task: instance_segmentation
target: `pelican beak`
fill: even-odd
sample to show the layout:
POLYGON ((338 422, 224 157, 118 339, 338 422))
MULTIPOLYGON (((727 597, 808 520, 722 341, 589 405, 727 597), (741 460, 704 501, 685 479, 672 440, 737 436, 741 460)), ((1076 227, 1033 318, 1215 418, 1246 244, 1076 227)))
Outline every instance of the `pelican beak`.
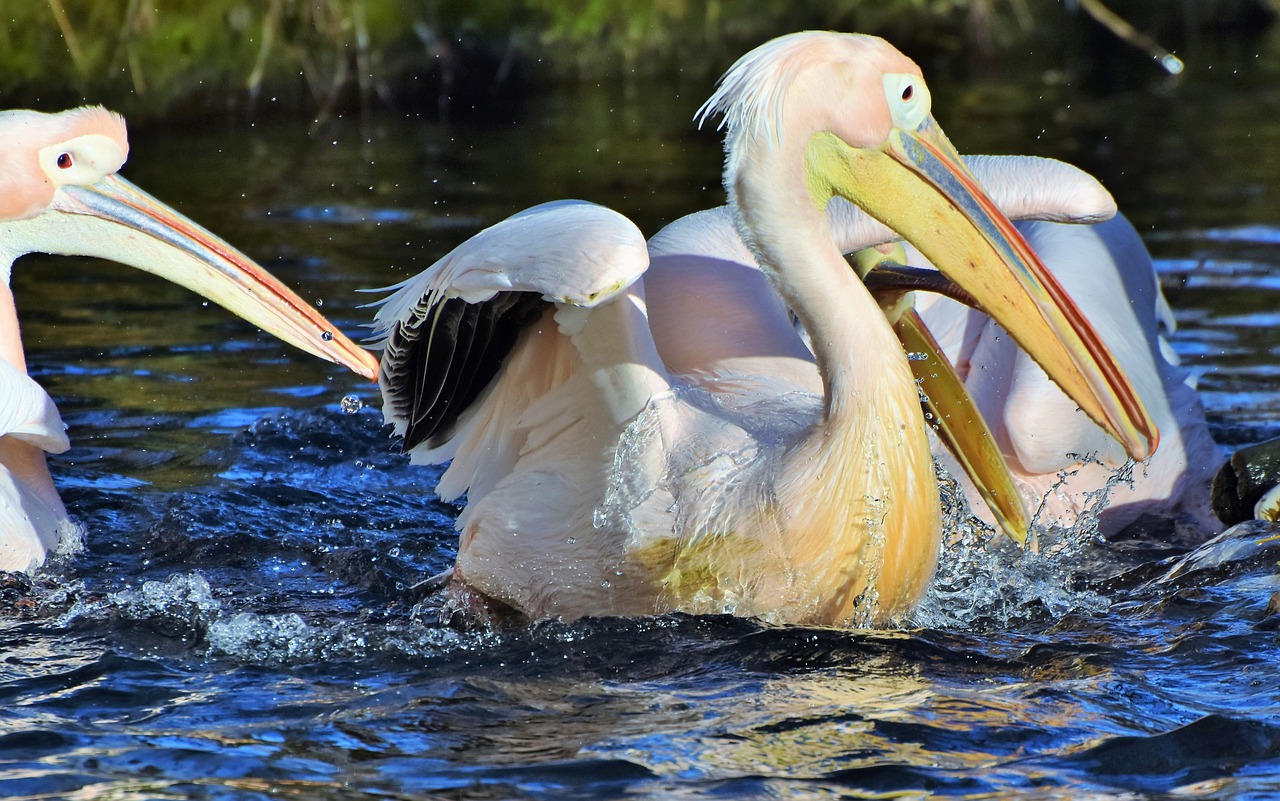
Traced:
POLYGON ((153 273, 202 295, 271 334, 311 354, 341 364, 370 380, 376 380, 378 365, 376 357, 353 342, 300 297, 256 263, 219 238, 117 175, 110 175, 88 186, 62 186, 50 209, 75 218, 74 238, 60 236, 58 253, 106 258, 153 273))
POLYGON ((943 272, 979 303, 1093 420, 1116 438, 1136 461, 1146 459, 1158 446, 1158 430, 1129 381, 1096 332, 1073 301, 975 179, 932 118, 927 116, 916 130, 893 129, 884 143, 876 148, 852 147, 828 131, 815 135, 806 149, 806 175, 811 195, 822 209, 833 195, 843 196, 908 240, 943 272))
MULTIPOLYGON (((914 308, 914 292, 905 289, 873 288, 873 292, 909 357, 909 363, 919 387, 926 419, 939 438, 955 457, 991 510, 1001 530, 1019 545, 1026 548, 1031 534, 1030 516, 993 434, 951 362, 914 308)), ((883 274, 887 267, 903 267, 907 257, 900 242, 884 251, 877 248, 867 248, 852 254, 849 260, 865 283, 871 275, 883 274)))

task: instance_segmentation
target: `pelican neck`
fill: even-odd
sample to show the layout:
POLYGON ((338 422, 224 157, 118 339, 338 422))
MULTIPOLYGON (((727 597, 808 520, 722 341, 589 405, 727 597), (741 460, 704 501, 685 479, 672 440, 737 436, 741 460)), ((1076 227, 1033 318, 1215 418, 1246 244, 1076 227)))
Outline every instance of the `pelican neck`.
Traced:
POLYGON ((836 247, 826 212, 811 198, 798 165, 789 171, 783 163, 802 164, 798 159, 770 159, 776 166, 756 164, 740 169, 730 189, 737 207, 740 231, 771 281, 806 327, 824 384, 824 406, 828 419, 845 411, 853 399, 884 391, 883 376, 898 373, 910 380, 910 369, 901 346, 878 304, 836 247))

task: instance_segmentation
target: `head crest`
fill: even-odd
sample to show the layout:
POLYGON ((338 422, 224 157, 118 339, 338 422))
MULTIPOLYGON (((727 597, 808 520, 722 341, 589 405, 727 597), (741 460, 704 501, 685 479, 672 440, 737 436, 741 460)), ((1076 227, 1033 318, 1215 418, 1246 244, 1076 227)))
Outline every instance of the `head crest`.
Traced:
POLYGON ((741 134, 771 142, 781 142, 786 93, 799 74, 812 65, 849 60, 868 47, 888 47, 884 41, 876 37, 820 31, 809 31, 787 35, 771 40, 742 56, 720 79, 717 89, 695 114, 695 120, 700 126, 715 113, 724 114, 718 130, 727 128, 730 134, 741 134))
POLYGON ((106 136, 114 141, 127 156, 128 149, 126 126, 123 117, 100 106, 85 106, 55 113, 47 113, 29 110, 17 110, 0 112, 0 131, 7 143, 18 142, 23 147, 35 150, 84 135, 97 134, 106 136))

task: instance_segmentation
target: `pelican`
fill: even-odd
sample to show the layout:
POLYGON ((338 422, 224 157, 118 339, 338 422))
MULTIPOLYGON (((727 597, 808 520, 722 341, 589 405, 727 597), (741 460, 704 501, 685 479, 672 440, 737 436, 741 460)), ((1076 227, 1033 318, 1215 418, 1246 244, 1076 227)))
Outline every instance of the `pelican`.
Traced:
MULTIPOLYGON (((983 312, 940 294, 916 293, 916 309, 940 348, 957 369, 1011 471, 1016 490, 1040 527, 1070 527, 1089 509, 1103 506, 1097 520, 1099 533, 1112 536, 1146 513, 1185 518, 1205 533, 1221 527, 1210 507, 1210 484, 1224 457, 1209 433, 1199 398, 1161 332, 1176 325, 1146 249, 1107 191, 1090 175, 1049 158, 966 157, 972 171, 1081 309, 1130 378, 1161 433, 1161 448, 1124 481, 1116 477, 1128 458, 1117 443, 1078 409, 1073 401, 983 312)), ((771 295, 772 290, 734 226, 731 209, 722 207, 689 215, 668 225, 650 240, 650 265, 644 279, 656 347, 670 369, 716 392, 715 375, 743 357, 761 355, 751 350, 760 343, 720 329, 693 341, 679 334, 678 320, 715 303, 718 318, 741 319, 770 307, 757 300, 739 307, 743 285, 771 295)), ((898 238, 854 206, 836 201, 827 210, 835 246, 845 253, 898 238)), ((780 298, 771 311, 769 348, 787 347, 795 359, 793 380, 817 391, 820 381, 804 340, 789 336, 780 298)), ((964 487, 972 508, 991 524, 999 518, 949 451, 934 449, 964 487)), ((910 245, 904 258, 914 266, 932 266, 910 245)))
POLYGON ((32 571, 44 563, 47 553, 76 532, 52 482, 44 454, 64 452, 70 445, 53 399, 28 375, 14 299, 9 283, 14 260, 31 252, 106 258, 142 269, 187 287, 289 343, 319 357, 339 363, 372 380, 377 376, 377 359, 352 342, 295 293, 233 247, 117 175, 129 152, 125 124, 122 117, 97 106, 50 114, 26 110, 0 112, 0 140, 6 144, 0 166, 0 304, 0 444, 0 571, 32 571))
POLYGON ((534 207, 480 232, 387 297, 373 323, 384 347, 380 377, 385 415, 416 462, 451 463, 436 488, 440 497, 469 499, 457 522, 461 542, 449 582, 536 618, 650 614, 673 611, 754 615, 771 621, 839 625, 885 625, 913 608, 935 570, 941 536, 938 490, 914 377, 885 313, 835 248, 825 208, 837 196, 850 200, 921 249, 934 263, 990 309, 1079 404, 1139 459, 1155 449, 1158 435, 1129 384, 1095 334, 965 167, 930 115, 928 91, 918 66, 881 39, 859 35, 810 32, 781 37, 745 55, 726 73, 699 118, 723 112, 727 127, 725 181, 737 228, 777 295, 743 291, 794 310, 811 336, 813 357, 773 345, 773 332, 751 318, 723 319, 712 302, 677 321, 677 336, 693 344, 724 329, 762 339, 754 353, 714 377, 725 391, 709 393, 668 366, 656 347, 645 283, 650 260, 643 235, 622 215, 592 204, 566 200, 534 207), (791 375, 815 361, 822 386, 817 396, 791 375))

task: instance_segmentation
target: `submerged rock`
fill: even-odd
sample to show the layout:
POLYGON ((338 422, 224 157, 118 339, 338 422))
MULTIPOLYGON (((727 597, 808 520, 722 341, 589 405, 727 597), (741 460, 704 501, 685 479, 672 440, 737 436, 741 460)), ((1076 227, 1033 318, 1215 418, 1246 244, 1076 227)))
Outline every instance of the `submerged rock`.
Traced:
POLYGON ((1231 525, 1255 518, 1274 521, 1280 509, 1280 498, 1273 492, 1280 484, 1280 437, 1239 449, 1225 463, 1214 478, 1212 486, 1212 502, 1214 511, 1225 524, 1231 525))

